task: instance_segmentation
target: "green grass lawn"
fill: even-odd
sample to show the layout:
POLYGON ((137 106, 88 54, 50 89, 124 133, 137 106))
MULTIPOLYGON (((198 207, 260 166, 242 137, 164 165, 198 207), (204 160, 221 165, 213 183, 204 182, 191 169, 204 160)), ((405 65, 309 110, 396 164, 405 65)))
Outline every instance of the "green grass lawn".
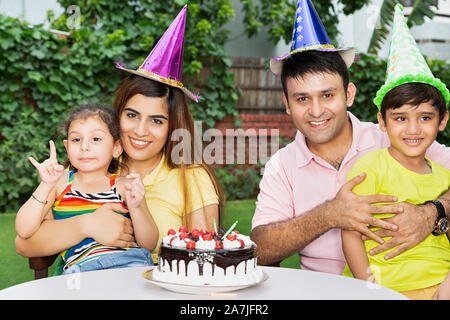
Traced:
MULTIPOLYGON (((29 268, 28 259, 17 254, 14 247, 15 232, 14 227, 15 214, 6 213, 8 214, 0 214, 0 290, 24 282, 34 280, 34 272, 29 268)), ((251 229, 251 222, 255 208, 255 199, 246 200, 232 201, 228 202, 225 208, 225 212, 222 218, 223 227, 226 230, 237 220, 236 230, 243 234, 250 235, 251 229)), ((282 267, 299 268, 299 259, 297 254, 285 260, 281 264, 282 267)), ((54 273, 55 263, 49 270, 50 275, 54 273)))

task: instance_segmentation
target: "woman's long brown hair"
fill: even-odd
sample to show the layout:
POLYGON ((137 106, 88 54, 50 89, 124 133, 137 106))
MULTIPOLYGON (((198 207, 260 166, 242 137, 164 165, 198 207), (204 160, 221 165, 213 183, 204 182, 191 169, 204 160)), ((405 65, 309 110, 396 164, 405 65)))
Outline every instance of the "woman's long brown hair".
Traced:
MULTIPOLYGON (((197 190, 187 190, 186 185, 186 169, 197 166, 202 167, 208 174, 213 184, 219 199, 219 220, 223 212, 225 202, 225 198, 223 188, 214 173, 211 167, 204 162, 202 144, 196 147, 194 136, 194 121, 188 107, 187 97, 180 89, 166 85, 162 83, 136 75, 131 75, 123 80, 116 92, 113 105, 119 116, 121 115, 129 99, 138 93, 148 97, 166 97, 167 101, 169 118, 168 137, 163 150, 168 167, 172 169, 178 168, 182 171, 180 176, 183 188, 185 207, 185 212, 183 218, 183 224, 190 227, 190 221, 186 211, 186 205, 189 200, 189 194, 192 192, 197 192, 201 195, 201 188, 196 181, 197 190), (191 135, 189 141, 182 141, 183 144, 182 151, 188 150, 188 152, 179 155, 181 158, 172 159, 172 152, 175 146, 181 142, 171 140, 172 133, 177 129, 184 129, 191 135), (200 158, 202 163, 197 163, 200 158), (189 146, 186 142, 190 142, 189 146)), ((124 161, 126 165, 126 153, 124 152, 124 161)), ((218 227, 221 221, 218 221, 218 227)))

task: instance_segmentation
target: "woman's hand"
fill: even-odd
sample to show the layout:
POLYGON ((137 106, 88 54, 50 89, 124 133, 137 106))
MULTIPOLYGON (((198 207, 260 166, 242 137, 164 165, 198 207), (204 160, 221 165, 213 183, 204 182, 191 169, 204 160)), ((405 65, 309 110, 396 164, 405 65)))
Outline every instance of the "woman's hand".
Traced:
POLYGON ((50 147, 50 157, 42 163, 37 162, 34 158, 30 156, 29 160, 38 171, 42 182, 47 184, 50 186, 54 186, 62 175, 64 170, 64 167, 58 163, 56 155, 56 149, 53 141, 51 140, 49 141, 50 147))
POLYGON ((103 205, 94 212, 86 214, 87 218, 83 220, 83 231, 86 237, 89 237, 104 245, 108 246, 126 248, 135 246, 134 229, 131 220, 113 211, 118 211, 124 213, 128 212, 119 203, 108 203, 103 205))

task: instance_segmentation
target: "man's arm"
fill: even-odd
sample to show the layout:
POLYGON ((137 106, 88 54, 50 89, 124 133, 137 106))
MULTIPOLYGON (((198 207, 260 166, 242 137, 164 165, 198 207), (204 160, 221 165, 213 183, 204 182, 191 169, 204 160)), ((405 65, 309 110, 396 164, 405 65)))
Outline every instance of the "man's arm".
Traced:
POLYGON ((330 220, 326 218, 327 213, 331 209, 328 201, 307 213, 297 217, 287 220, 258 226, 253 229, 251 233, 252 240, 257 244, 258 252, 258 263, 262 265, 277 265, 286 258, 300 251, 308 244, 327 231, 331 229, 331 225, 330 220))
MULTIPOLYGON (((424 240, 431 234, 435 227, 437 216, 436 207, 432 204, 420 205, 418 206, 404 202, 397 204, 403 207, 403 213, 384 219, 387 221, 399 226, 399 230, 396 232, 381 229, 374 232, 381 237, 393 237, 383 244, 372 249, 368 254, 375 255, 398 246, 384 257, 386 260, 391 259, 400 254, 408 249, 413 247, 424 240)), ((447 216, 450 216, 450 189, 437 199, 443 204, 447 216)), ((363 240, 367 240, 367 237, 363 237, 363 240)))
POLYGON ((396 204, 372 206, 372 203, 396 201, 396 198, 388 195, 379 195, 359 196, 353 193, 352 189, 364 180, 366 174, 362 174, 348 181, 340 190, 334 199, 327 201, 304 214, 288 220, 257 226, 252 231, 251 237, 258 247, 258 262, 263 265, 275 264, 297 252, 301 251, 304 247, 324 233, 333 228, 341 228, 348 230, 357 231, 378 242, 383 243, 382 239, 368 228, 368 225, 397 231, 397 226, 391 223, 373 217, 372 214, 401 212, 401 207, 396 204))

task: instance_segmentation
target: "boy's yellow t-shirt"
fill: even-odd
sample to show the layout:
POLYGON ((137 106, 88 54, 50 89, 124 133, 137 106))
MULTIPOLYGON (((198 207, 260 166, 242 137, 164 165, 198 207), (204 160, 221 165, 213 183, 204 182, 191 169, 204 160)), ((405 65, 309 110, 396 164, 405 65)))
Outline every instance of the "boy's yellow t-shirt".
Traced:
POLYGON ((159 230, 159 239, 156 247, 152 252, 152 259, 156 264, 158 251, 163 238, 169 229, 175 229, 177 232, 179 228, 183 223, 183 217, 185 213, 190 213, 205 206, 219 203, 218 196, 211 179, 205 169, 199 166, 195 166, 186 170, 186 187, 188 194, 185 212, 185 205, 184 188, 180 169, 170 169, 167 164, 164 155, 156 168, 149 174, 143 178, 143 183, 145 187, 146 191, 145 195, 148 208, 159 230))
MULTIPOLYGON (((367 174, 365 180, 354 188, 353 192, 359 195, 366 195, 379 194, 394 195, 398 197, 398 202, 407 202, 417 205, 429 200, 434 200, 447 191, 450 185, 450 171, 434 162, 427 160, 432 167, 432 174, 419 174, 407 169, 392 157, 387 149, 376 150, 369 153, 357 160, 347 176, 347 181, 363 172, 367 174)), ((424 241, 396 257, 386 261, 384 257, 388 251, 374 256, 367 254, 373 275, 379 284, 397 291, 404 291, 425 288, 442 282, 450 270, 450 243, 446 235, 435 236, 430 234, 424 241)), ((372 240, 365 241, 366 252, 380 244, 372 240)), ((353 277, 347 264, 344 271, 345 276, 353 277)), ((382 218, 392 216, 392 214, 380 214, 373 217, 382 218)))

